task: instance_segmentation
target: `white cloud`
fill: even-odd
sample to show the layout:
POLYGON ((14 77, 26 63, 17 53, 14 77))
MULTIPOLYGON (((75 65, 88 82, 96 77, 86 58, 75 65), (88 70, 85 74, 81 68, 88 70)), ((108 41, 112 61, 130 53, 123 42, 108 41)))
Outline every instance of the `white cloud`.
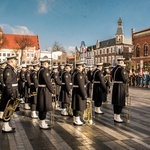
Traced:
POLYGON ((75 46, 65 46, 65 49, 68 54, 71 54, 75 52, 75 46))
POLYGON ((20 26, 18 25, 14 27, 9 26, 11 25, 5 24, 0 24, 0 26, 2 29, 4 33, 8 33, 19 34, 29 35, 33 35, 35 34, 31 31, 25 26, 20 26))
POLYGON ((38 4, 38 13, 43 14, 47 13, 51 7, 53 3, 55 0, 37 0, 38 4))

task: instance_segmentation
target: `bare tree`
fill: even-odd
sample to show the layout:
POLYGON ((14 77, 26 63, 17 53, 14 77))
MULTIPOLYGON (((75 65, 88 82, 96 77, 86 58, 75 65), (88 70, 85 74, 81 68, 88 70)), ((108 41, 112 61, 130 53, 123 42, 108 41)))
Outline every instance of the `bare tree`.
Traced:
POLYGON ((4 47, 6 44, 7 46, 8 41, 3 34, 2 36, 1 34, 0 39, 0 49, 4 47))
POLYGON ((33 42, 31 38, 28 37, 30 36, 25 35, 21 36, 15 37, 15 39, 14 39, 17 44, 19 45, 19 49, 21 50, 21 55, 20 62, 22 65, 23 51, 26 47, 29 47, 33 45, 33 42))
POLYGON ((52 48, 53 53, 55 51, 65 51, 64 48, 65 47, 62 47, 59 43, 55 41, 52 48))

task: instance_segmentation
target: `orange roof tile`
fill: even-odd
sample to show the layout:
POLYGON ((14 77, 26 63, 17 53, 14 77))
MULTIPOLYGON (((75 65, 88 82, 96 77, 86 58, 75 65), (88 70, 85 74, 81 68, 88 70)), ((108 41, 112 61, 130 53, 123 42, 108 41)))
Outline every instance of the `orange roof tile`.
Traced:
POLYGON ((0 27, 0 32, 4 33, 3 32, 2 29, 0 27))
POLYGON ((68 59, 74 59, 74 56, 70 55, 72 56, 67 56, 68 59))
POLYGON ((21 38, 26 37, 30 39, 31 39, 31 43, 33 43, 29 46, 31 47, 34 47, 34 45, 36 50, 40 49, 38 37, 37 35, 26 35, 12 34, 3 34, 3 38, 5 38, 7 42, 5 42, 7 43, 3 45, 3 48, 12 49, 18 49, 21 47, 17 44, 19 43, 16 43, 15 38, 21 38))

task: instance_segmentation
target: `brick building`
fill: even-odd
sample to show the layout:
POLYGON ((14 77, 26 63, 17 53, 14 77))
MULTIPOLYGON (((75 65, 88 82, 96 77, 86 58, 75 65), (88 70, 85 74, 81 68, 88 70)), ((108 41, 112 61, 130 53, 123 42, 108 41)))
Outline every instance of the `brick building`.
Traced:
POLYGON ((132 41, 134 46, 133 49, 134 49, 133 56, 133 61, 135 62, 134 67, 136 69, 143 68, 145 70, 149 70, 150 72, 150 28, 145 29, 140 31, 135 32, 134 29, 131 30, 132 34, 132 41))

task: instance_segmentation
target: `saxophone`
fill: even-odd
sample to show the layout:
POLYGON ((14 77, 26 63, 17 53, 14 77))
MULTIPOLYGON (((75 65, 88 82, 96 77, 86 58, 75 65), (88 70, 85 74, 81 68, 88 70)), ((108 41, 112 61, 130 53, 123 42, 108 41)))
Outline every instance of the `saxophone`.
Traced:
POLYGON ((7 104, 4 111, 3 118, 4 121, 9 121, 13 114, 16 109, 20 103, 21 101, 22 103, 22 100, 17 98, 14 100, 10 99, 7 103, 7 104))

